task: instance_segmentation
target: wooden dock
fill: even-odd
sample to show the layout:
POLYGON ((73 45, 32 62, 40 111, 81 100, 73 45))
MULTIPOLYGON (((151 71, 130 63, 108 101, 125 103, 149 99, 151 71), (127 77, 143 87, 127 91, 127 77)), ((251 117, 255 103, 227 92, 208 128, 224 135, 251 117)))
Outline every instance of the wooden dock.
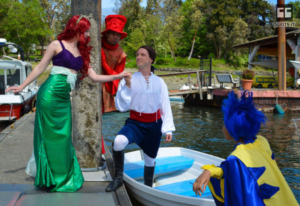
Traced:
MULTIPOLYGON (((275 105, 278 104, 282 107, 285 112, 296 113, 300 112, 300 90, 289 90, 283 91, 285 90, 269 89, 262 89, 252 88, 251 91, 253 94, 253 101, 257 109, 266 112, 273 112, 275 105)), ((232 91, 239 95, 241 94, 242 90, 236 89, 228 89, 214 88, 212 91, 211 98, 207 98, 207 94, 204 93, 203 99, 199 99, 199 94, 195 94, 191 95, 185 94, 182 95, 185 100, 185 104, 190 105, 221 107, 222 101, 228 97, 228 93, 232 91)))
MULTIPOLYGON (((33 146, 33 137, 35 113, 31 113, 25 115, 13 124, 9 126, 0 133, 0 160, 1 164, 0 171, 0 205, 21 206, 50 206, 54 205, 59 206, 64 206, 68 205, 77 206, 88 205, 111 206, 117 205, 124 206, 130 206, 132 205, 124 185, 115 192, 108 193, 104 191, 109 182, 110 181, 95 182, 84 182, 83 187, 75 193, 60 193, 62 192, 49 193, 37 189, 34 185, 34 178, 29 176, 25 173, 25 169, 32 152, 33 146)), ((113 169, 112 157, 106 144, 105 147, 106 152, 105 156, 108 170, 110 174, 114 174, 113 169)))
MULTIPOLYGON (((166 74, 161 74, 157 76, 163 77, 183 75, 188 75, 188 81, 189 89, 184 90, 180 91, 178 90, 174 90, 170 91, 169 96, 181 96, 185 101, 185 105, 204 106, 221 107, 223 100, 227 98, 229 92, 233 91, 239 95, 243 90, 237 88, 227 87, 217 86, 216 82, 216 78, 214 78, 214 86, 203 86, 203 76, 206 70, 195 70, 197 71, 186 72, 182 72, 166 74), (192 74, 196 74, 197 76, 198 87, 192 88, 190 76, 192 74)), ((273 112, 275 105, 278 104, 282 107, 285 112, 297 113, 300 112, 300 91, 291 89, 287 90, 279 90, 276 88, 271 89, 271 88, 266 89, 262 88, 252 88, 251 91, 253 94, 253 101, 257 109, 266 112, 273 112)), ((231 83, 226 83, 229 84, 231 87, 231 83)))
POLYGON ((197 71, 185 72, 181 72, 166 74, 160 74, 156 76, 163 77, 175 76, 182 75, 188 75, 188 80, 189 90, 185 91, 181 91, 169 93, 169 96, 179 95, 190 94, 199 94, 201 101, 203 97, 203 92, 201 84, 202 74, 203 76, 205 72, 208 72, 205 70, 195 70, 197 71), (197 78, 198 88, 197 90, 193 90, 192 88, 191 81, 191 74, 196 74, 197 78))

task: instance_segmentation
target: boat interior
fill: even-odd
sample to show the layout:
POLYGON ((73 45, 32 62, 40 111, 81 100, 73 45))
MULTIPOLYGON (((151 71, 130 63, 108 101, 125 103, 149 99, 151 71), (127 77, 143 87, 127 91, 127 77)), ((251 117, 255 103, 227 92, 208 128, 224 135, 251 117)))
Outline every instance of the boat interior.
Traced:
MULTIPOLYGON (((6 81, 7 81, 6 85, 11 86, 16 85, 14 84, 20 85, 20 69, 6 69, 6 81)), ((4 69, 1 69, 0 72, 0 95, 3 94, 1 95, 5 94, 5 76, 4 69)))
MULTIPOLYGON (((197 178, 202 172, 201 166, 207 164, 212 164, 218 165, 221 159, 216 161, 211 161, 209 156, 196 156, 195 154, 187 152, 187 153, 179 149, 176 153, 171 156, 172 152, 168 151, 160 151, 155 161, 156 161, 154 180, 153 188, 162 191, 170 193, 177 195, 181 195, 189 197, 212 199, 213 198, 208 186, 202 196, 196 195, 193 189, 193 184, 197 178)), ((137 157, 143 155, 138 155, 139 151, 136 151, 129 155, 126 153, 124 169, 125 174, 134 179, 143 185, 144 161, 137 157)))

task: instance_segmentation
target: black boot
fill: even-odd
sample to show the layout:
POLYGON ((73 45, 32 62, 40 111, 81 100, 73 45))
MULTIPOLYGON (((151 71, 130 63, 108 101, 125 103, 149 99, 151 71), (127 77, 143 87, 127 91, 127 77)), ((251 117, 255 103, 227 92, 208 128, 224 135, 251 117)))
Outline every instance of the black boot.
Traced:
POLYGON ((154 172, 155 170, 155 164, 153 167, 149 167, 145 165, 144 168, 144 184, 150 187, 152 187, 153 183, 154 172))
POLYGON ((114 151, 113 149, 113 157, 115 168, 115 175, 112 182, 107 186, 106 191, 106 192, 110 192, 115 191, 120 187, 123 185, 123 180, 124 162, 124 150, 120 151, 114 151))

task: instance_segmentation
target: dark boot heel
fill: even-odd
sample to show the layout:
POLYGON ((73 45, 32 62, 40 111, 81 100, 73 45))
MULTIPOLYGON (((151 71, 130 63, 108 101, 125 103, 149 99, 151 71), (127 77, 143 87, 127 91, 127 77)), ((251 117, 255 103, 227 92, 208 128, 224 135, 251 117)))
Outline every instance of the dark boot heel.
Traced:
POLYGON ((106 192, 110 192, 115 191, 120 187, 123 185, 123 180, 124 162, 124 150, 120 151, 114 151, 113 149, 113 157, 115 168, 115 175, 112 182, 107 186, 106 191, 106 192))
POLYGON ((153 183, 153 179, 155 170, 155 165, 152 167, 144 166, 144 184, 150 187, 152 187, 153 183))

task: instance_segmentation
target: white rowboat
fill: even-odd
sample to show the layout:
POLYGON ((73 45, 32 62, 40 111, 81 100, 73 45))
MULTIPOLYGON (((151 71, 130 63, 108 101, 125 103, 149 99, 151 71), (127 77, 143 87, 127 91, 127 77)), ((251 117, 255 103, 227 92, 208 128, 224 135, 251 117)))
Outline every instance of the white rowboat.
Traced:
POLYGON ((180 206, 184 205, 189 206, 211 206, 215 205, 212 195, 208 187, 202 197, 195 195, 192 188, 194 181, 202 172, 201 166, 208 164, 213 164, 217 166, 224 160, 220 158, 210 155, 192 150, 178 147, 168 147, 164 148, 160 148, 156 159, 155 178, 153 188, 143 185, 143 178, 144 162, 142 159, 143 155, 141 151, 130 152, 125 154, 124 177, 125 183, 130 193, 141 203, 148 206, 155 206, 159 205, 168 206, 180 206))

